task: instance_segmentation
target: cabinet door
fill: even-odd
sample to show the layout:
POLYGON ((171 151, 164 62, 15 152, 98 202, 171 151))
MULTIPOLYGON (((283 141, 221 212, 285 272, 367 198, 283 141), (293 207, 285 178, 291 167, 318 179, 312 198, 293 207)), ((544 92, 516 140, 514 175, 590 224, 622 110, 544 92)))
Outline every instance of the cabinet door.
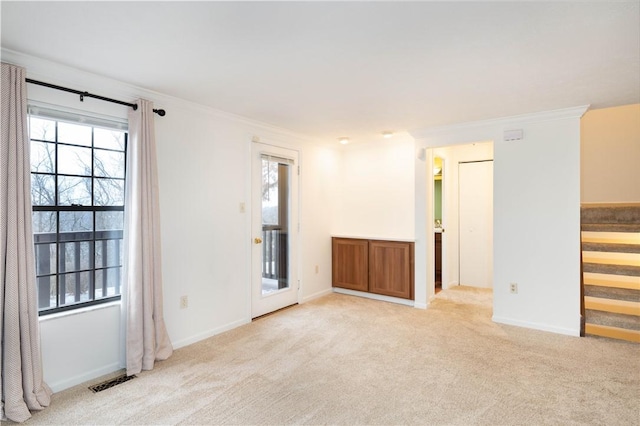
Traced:
POLYGON ((368 270, 369 266, 368 251, 368 240, 337 238, 332 238, 332 276, 333 286, 354 290, 363 291, 368 291, 368 270))
POLYGON ((409 299, 413 299, 413 259, 414 255, 413 250, 413 243, 384 241, 375 241, 371 240, 369 243, 369 259, 370 263, 369 292, 384 295, 409 299))

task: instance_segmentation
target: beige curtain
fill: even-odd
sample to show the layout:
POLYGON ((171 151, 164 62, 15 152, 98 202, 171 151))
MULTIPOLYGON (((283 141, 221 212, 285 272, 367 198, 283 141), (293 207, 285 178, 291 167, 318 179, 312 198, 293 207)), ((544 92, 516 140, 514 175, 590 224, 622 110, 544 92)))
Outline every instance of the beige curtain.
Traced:
POLYGON ((30 410, 41 410, 49 405, 51 392, 43 380, 36 292, 35 261, 32 227, 32 213, 30 189, 30 150, 27 125, 26 72, 24 68, 1 63, 1 137, 0 164, 0 277, 2 284, 0 295, 0 363, 1 369, 0 404, 0 417, 18 422, 24 421, 31 417, 30 410))
POLYGON ((155 360, 163 360, 171 356, 173 349, 166 330, 163 315, 160 227, 156 151, 154 123, 153 103, 140 99, 137 110, 131 110, 129 114, 129 139, 127 153, 127 167, 124 240, 125 254, 124 276, 127 290, 126 295, 126 365, 127 375, 137 374, 142 370, 149 370, 153 368, 155 360))

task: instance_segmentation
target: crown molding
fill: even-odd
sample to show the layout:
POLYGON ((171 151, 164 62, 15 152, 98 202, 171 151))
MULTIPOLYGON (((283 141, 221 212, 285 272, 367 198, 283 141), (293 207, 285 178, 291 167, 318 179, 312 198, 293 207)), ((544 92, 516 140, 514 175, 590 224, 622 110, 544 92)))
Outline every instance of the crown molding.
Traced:
POLYGON ((135 99, 142 98, 153 101, 157 107, 166 109, 168 114, 171 114, 171 108, 175 107, 205 114, 221 119, 252 127, 257 132, 261 131, 276 135, 294 139, 299 142, 314 143, 320 142, 306 135, 268 123, 224 111, 208 106, 170 95, 158 92, 76 68, 57 62, 16 51, 10 49, 2 48, 0 52, 0 57, 3 62, 14 64, 26 68, 28 77, 37 80, 42 80, 48 83, 69 87, 119 99, 135 103, 135 99))
POLYGON ((421 129, 416 129, 408 132, 416 139, 421 139, 448 134, 491 128, 507 128, 535 123, 557 120, 573 119, 582 117, 591 105, 583 105, 574 107, 512 116, 486 120, 462 123, 451 125, 432 127, 421 129))

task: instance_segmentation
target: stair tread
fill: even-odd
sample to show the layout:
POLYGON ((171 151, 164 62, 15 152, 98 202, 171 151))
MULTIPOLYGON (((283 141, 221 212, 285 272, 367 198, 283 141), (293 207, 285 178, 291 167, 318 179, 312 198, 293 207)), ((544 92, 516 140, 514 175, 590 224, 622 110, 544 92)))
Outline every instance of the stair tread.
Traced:
POLYGON ((630 289, 636 290, 640 290, 640 276, 633 276, 609 274, 590 272, 583 272, 583 280, 585 285, 589 285, 607 287, 630 289))
POLYGON ((600 243, 623 244, 636 245, 640 245, 640 232, 626 232, 604 231, 588 231, 584 230, 581 232, 582 242, 600 243))
POLYGON ((602 325, 587 323, 585 325, 585 333, 588 335, 592 335, 611 338, 615 339, 624 340, 632 342, 640 343, 640 331, 624 329, 622 328, 602 325))
POLYGON ((589 296, 585 296, 584 301, 585 309, 589 309, 623 314, 630 315, 640 315, 640 302, 612 299, 589 296))
POLYGON ((582 251, 583 263, 592 263, 612 265, 635 266, 640 267, 640 253, 616 252, 586 251, 582 251))

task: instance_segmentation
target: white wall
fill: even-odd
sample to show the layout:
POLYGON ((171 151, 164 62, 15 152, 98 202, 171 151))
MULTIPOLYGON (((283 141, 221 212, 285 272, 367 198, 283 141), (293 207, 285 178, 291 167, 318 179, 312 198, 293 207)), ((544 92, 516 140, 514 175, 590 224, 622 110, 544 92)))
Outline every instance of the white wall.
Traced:
POLYGON ((588 111, 581 120, 581 178, 582 188, 581 199, 582 203, 636 203, 640 201, 640 104, 634 104, 616 107, 588 111))
POLYGON ((393 138, 343 146, 340 185, 340 205, 333 234, 338 235, 375 238, 413 240, 415 234, 414 205, 414 171, 413 167, 414 149, 414 140, 409 134, 396 134, 393 138))
MULTIPOLYGON (((417 148, 457 145, 477 141, 494 140, 494 293, 493 320, 498 322, 578 336, 580 328, 580 267, 579 263, 580 235, 579 209, 580 205, 580 118, 587 107, 576 108, 414 132, 417 148), (503 142, 503 131, 511 129, 524 129, 524 140, 503 142), (519 294, 509 294, 510 282, 518 282, 519 294)), ((426 303, 427 229, 420 221, 426 216, 429 203, 416 201, 416 294, 425 298, 415 303, 426 303)), ((416 200, 426 198, 425 162, 416 158, 416 200)))
MULTIPOLYGON (((301 212, 301 302, 331 291, 330 234, 336 187, 336 177, 340 156, 337 150, 319 146, 304 137, 276 128, 178 99, 145 90, 19 53, 2 50, 2 60, 27 67, 28 77, 122 100, 134 100, 141 97, 154 101, 156 106, 166 109, 168 115, 156 118, 163 260, 165 322, 174 347, 178 348, 250 321, 250 144, 253 136, 300 151, 302 168, 300 192, 301 212), (179 298, 185 294, 189 299, 189 308, 179 310, 179 298), (246 213, 240 213, 240 202, 246 203, 246 213)), ((108 309, 94 310, 42 320, 41 333, 45 381, 57 391, 109 372, 122 363, 119 305, 108 309), (67 331, 73 330, 73 345, 68 344, 67 331), (102 334, 100 339, 93 338, 98 328, 102 334), (70 363, 75 358, 83 362, 70 363)), ((28 99, 116 117, 126 117, 128 108, 90 99, 80 104, 76 95, 29 85, 28 99)))

